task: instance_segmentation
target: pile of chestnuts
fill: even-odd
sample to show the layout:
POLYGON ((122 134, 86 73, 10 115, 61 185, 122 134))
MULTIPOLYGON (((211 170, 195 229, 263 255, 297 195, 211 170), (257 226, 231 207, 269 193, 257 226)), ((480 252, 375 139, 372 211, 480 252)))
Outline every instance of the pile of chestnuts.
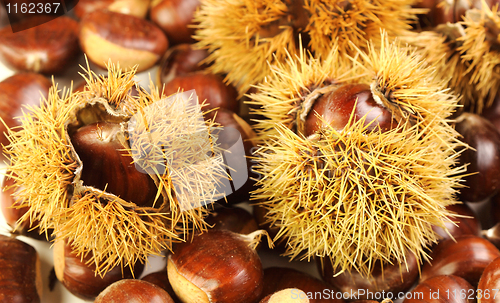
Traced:
MULTIPOLYGON (((3 167, 0 209, 6 226, 0 227, 0 303, 48 303, 48 294, 64 291, 65 297, 51 303, 95 302, 238 303, 334 302, 481 303, 500 302, 500 90, 480 81, 500 78, 500 24, 499 1, 389 0, 282 0, 111 0, 47 1, 4 0, 0 2, 0 153, 3 167), (160 145, 134 145, 133 134, 141 124, 149 131, 157 121, 180 124, 187 112, 208 140, 168 150, 169 137, 160 145), (417 150, 401 156, 407 169, 382 177, 380 172, 397 171, 391 160, 400 156, 398 147, 388 152, 387 162, 375 157, 383 152, 348 145, 353 125, 359 126, 359 137, 377 138, 376 134, 417 134, 406 138, 433 137, 429 146, 415 144, 417 150), (412 170, 432 157, 413 159, 409 156, 427 152, 433 148, 449 154, 444 161, 452 163, 442 178, 412 176, 426 170, 412 170), (156 111, 156 122, 144 113, 164 101, 187 92, 197 94, 192 108, 201 109, 201 121, 189 109, 182 113, 156 111), (383 213, 384 218, 399 218, 393 226, 385 222, 372 228, 397 227, 372 241, 379 259, 356 248, 356 241, 365 242, 370 215, 383 213), (416 82, 430 79, 443 87, 436 95, 449 105, 410 103, 425 94, 418 90, 400 93, 416 82), (394 207, 394 200, 409 200, 416 191, 427 209, 443 216, 430 223, 415 218, 416 205, 394 207), (325 173, 330 180, 356 175, 358 192, 324 186, 325 173), (343 231, 361 225, 357 239, 330 239, 320 223, 343 231), (290 148, 282 153, 300 155, 293 159, 271 159, 278 166, 270 172, 264 169, 274 154, 273 147, 285 142, 290 148), (343 156, 337 169, 328 169, 328 161, 319 149, 328 143, 343 156), (443 191, 443 201, 433 204, 435 193, 425 195, 426 183, 451 185, 443 191), (335 204, 356 196, 381 198, 366 208, 362 203, 335 204), (415 219, 424 232, 417 241, 418 227, 407 237, 400 232, 415 219), (378 24, 393 13, 401 2, 401 15, 394 25, 378 24), (39 162, 51 158, 48 166, 29 166, 35 157, 19 152, 29 146, 39 162), (252 53, 267 66, 246 62, 227 66, 252 53), (210 17, 233 13, 230 29, 210 17), (51 134, 37 134, 38 125, 58 125, 51 134), (456 63, 450 74, 465 73, 459 79, 441 75, 443 70, 456 63), (401 69, 403 55, 416 68, 410 72, 401 69), (204 162, 189 154, 197 148, 203 149, 204 162), (394 184, 399 190, 385 191, 380 184, 394 184), (270 201, 289 202, 277 211, 270 201), (66 104, 67 115, 51 121, 66 104), (484 44, 471 48, 471 35, 484 44), (428 45, 447 51, 435 56, 428 45), (44 256, 46 243, 51 243, 49 261, 44 256), (162 262, 154 268, 147 262, 154 257, 162 262), (271 190, 262 184, 289 184, 271 190), (181 175, 173 169, 175 164, 185 169, 181 175), (315 208, 314 202, 322 200, 324 208, 315 208), (157 166, 140 166, 148 159, 157 166), (49 144, 43 140, 50 135, 56 139, 49 144), (393 240, 395 246, 378 249, 393 240), (493 64, 477 59, 479 53, 493 64), (181 189, 175 178, 185 180, 181 189), (394 61, 385 62, 392 51, 394 61), (344 245, 328 246, 333 240, 344 245), (216 191, 226 181, 222 194, 216 191), (50 153, 54 142, 61 144, 50 153)), ((384 142, 371 141, 363 146, 382 146, 384 142)), ((171 138, 186 140, 186 134, 180 132, 171 138)), ((152 143, 157 133, 145 131, 152 143)))

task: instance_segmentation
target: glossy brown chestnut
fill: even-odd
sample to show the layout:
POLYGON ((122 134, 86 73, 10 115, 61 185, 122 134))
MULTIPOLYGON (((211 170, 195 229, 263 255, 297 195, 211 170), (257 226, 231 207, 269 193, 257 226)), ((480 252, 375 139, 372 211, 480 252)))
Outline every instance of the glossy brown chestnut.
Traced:
POLYGON ((125 279, 114 283, 107 287, 96 299, 93 303, 122 303, 126 302, 143 303, 174 303, 174 302, 167 292, 155 285, 146 281, 125 279))
MULTIPOLYGON (((307 297, 309 298, 311 303, 331 303, 333 302, 340 303, 344 302, 343 299, 337 299, 336 294, 337 290, 323 281, 320 280, 305 273, 291 268, 277 267, 269 267, 264 270, 263 292, 262 295, 264 297, 272 294, 278 291, 286 289, 297 288, 304 292, 307 297), (316 295, 317 293, 321 293, 320 297, 316 295)), ((292 292, 292 295, 294 295, 295 299, 299 299, 303 296, 296 292, 292 292)))
POLYGON ((71 141, 83 165, 81 177, 84 185, 91 186, 108 192, 120 197, 124 200, 142 206, 148 205, 153 202, 157 192, 154 182, 149 175, 137 170, 130 155, 129 156, 117 135, 120 129, 120 124, 108 122, 98 122, 78 128, 74 133, 70 134, 71 141))
POLYGON ((467 167, 467 173, 472 174, 464 178, 464 184, 466 187, 460 189, 460 199, 463 201, 476 202, 481 201, 493 195, 500 190, 500 134, 488 120, 478 115, 470 113, 464 113, 456 119, 456 129, 462 136, 462 141, 473 148, 465 150, 460 156, 460 166, 469 163, 467 167))
POLYGON ((350 272, 344 272, 337 275, 337 270, 334 269, 329 258, 323 258, 321 262, 317 262, 318 269, 323 280, 339 289, 342 293, 346 292, 350 296, 354 296, 350 299, 374 299, 367 296, 370 293, 393 293, 393 295, 408 290, 418 278, 419 272, 419 266, 414 254, 407 254, 406 259, 407 265, 398 263, 381 265, 378 261, 373 266, 371 277, 367 278, 354 271, 350 272))
POLYGON ((450 239, 440 242, 433 250, 431 254, 431 259, 430 263, 425 263, 422 270, 420 281, 424 281, 433 277, 441 275, 453 275, 461 277, 467 280, 473 287, 477 286, 478 282, 485 267, 495 259, 500 257, 500 252, 492 243, 485 239, 477 236, 469 235, 463 235, 458 237, 454 240, 450 239))
POLYGON ((62 72, 73 63, 80 50, 78 43, 78 23, 74 20, 66 16, 62 16, 32 28, 30 24, 38 24, 42 18, 50 20, 51 17, 37 16, 21 21, 24 27, 30 28, 25 30, 13 33, 10 26, 3 27, 0 31, 0 59, 6 65, 15 70, 36 72, 50 75, 62 72))
POLYGON ((482 275, 479 281, 477 289, 483 296, 478 297, 478 303, 487 303, 500 302, 500 298, 498 294, 500 287, 500 258, 497 258, 490 263, 484 270, 482 275))
POLYGON ((253 173, 252 168, 253 163, 250 158, 255 147, 253 140, 255 138, 255 134, 251 126, 236 114, 229 110, 222 108, 205 116, 205 119, 213 119, 224 128, 213 132, 218 136, 216 143, 223 149, 228 152, 224 152, 225 161, 229 168, 228 172, 231 176, 234 189, 231 193, 224 198, 218 201, 222 203, 236 204, 241 202, 248 201, 250 197, 249 193, 253 188, 257 176, 253 173))
POLYGON ((239 108, 239 104, 237 100, 238 95, 236 89, 231 85, 226 85, 221 77, 217 75, 206 73, 201 71, 191 73, 177 76, 167 83, 162 83, 158 86, 165 84, 163 93, 167 96, 177 93, 180 90, 184 91, 195 90, 200 104, 206 100, 206 104, 203 108, 204 112, 215 108, 224 108, 234 112, 237 112, 239 108))
POLYGON ((39 303, 41 298, 42 284, 38 254, 34 248, 26 243, 10 237, 0 235, 0 302, 5 303, 39 303))
POLYGON ((87 55, 90 60, 100 67, 106 69, 105 65, 110 60, 115 64, 119 63, 121 68, 131 68, 137 65, 139 71, 143 71, 153 66, 164 54, 169 44, 167 39, 163 32, 156 26, 150 22, 134 16, 117 13, 109 11, 95 11, 85 15, 80 22, 79 40, 83 50, 87 55))
POLYGON ((177 297, 168 279, 168 276, 166 267, 160 271, 151 273, 141 278, 141 280, 151 283, 161 288, 167 292, 173 300, 175 302, 180 302, 180 301, 177 297))
MULTIPOLYGON (((42 98, 47 98, 51 83, 47 78, 39 74, 27 72, 19 73, 7 78, 0 82, 0 118, 5 122, 0 124, 0 149, 10 143, 5 134, 7 130, 6 125, 11 129, 21 125, 17 117, 22 116, 22 112, 28 110, 23 106, 40 106, 42 98)), ((0 157, 1 161, 5 160, 5 156, 1 152, 0 157)))
POLYGON ((466 203, 456 204, 447 206, 446 209, 457 215, 449 218, 454 222, 445 222, 444 224, 447 231, 440 227, 434 226, 433 225, 433 229, 439 237, 439 241, 443 241, 452 237, 455 238, 462 235, 468 234, 473 235, 480 236, 481 232, 481 222, 477 219, 475 214, 472 210, 466 203))
POLYGON ((85 14, 98 10, 107 10, 119 13, 131 15, 144 19, 146 17, 150 3, 150 0, 79 0, 74 10, 76 16, 81 19, 85 14))
POLYGON ((211 212, 205 220, 205 222, 213 226, 214 229, 222 229, 231 231, 236 233, 243 234, 248 234, 253 232, 259 229, 257 223, 254 218, 249 212, 244 209, 237 207, 222 207, 211 212))
POLYGON ((326 126, 329 125, 337 131, 341 131, 347 124, 352 113, 354 112, 354 117, 356 121, 367 115, 364 125, 368 125, 367 131, 378 129, 385 131, 398 124, 392 120, 392 114, 385 108, 377 103, 374 98, 369 86, 365 84, 346 84, 324 94, 315 100, 313 105, 305 118, 304 133, 305 136, 310 136, 326 126), (323 121, 317 117, 322 116, 323 121))
POLYGON ((446 0, 425 0, 421 1, 417 1, 416 8, 424 8, 430 10, 425 14, 419 16, 420 25, 424 28, 432 28, 440 24, 446 24, 447 22, 454 23, 461 21, 465 14, 468 9, 472 8, 470 0, 454 0, 450 1, 446 0))
POLYGON ((187 303, 203 303, 208 302, 231 303, 235 302, 246 303, 255 302, 260 296, 262 292, 263 272, 261 262, 258 255, 249 245, 249 236, 245 236, 225 230, 209 230, 203 234, 194 236, 191 242, 180 243, 174 247, 173 252, 168 258, 167 265, 168 277, 173 289, 181 301, 187 303))
POLYGON ((312 302, 303 291, 297 288, 289 288, 280 290, 263 298, 259 303, 308 303, 312 302))
POLYGON ((82 259, 73 252, 70 245, 62 241, 56 241, 54 247, 53 255, 54 259, 54 265, 57 278, 65 287, 69 291, 76 296, 85 300, 92 300, 96 297, 107 287, 113 283, 122 279, 130 279, 134 277, 139 277, 145 265, 138 263, 136 264, 133 271, 127 266, 122 267, 118 266, 113 268, 102 277, 95 274, 95 264, 87 264, 90 258, 86 256, 82 259))
POLYGON ((172 44, 189 43, 195 42, 191 36, 194 34, 194 28, 189 26, 193 24, 192 20, 196 10, 200 4, 200 0, 152 0, 150 10, 150 19, 160 27, 166 33, 169 40, 172 44))
POLYGON ((208 57, 208 52, 203 49, 193 49, 192 44, 179 44, 169 48, 161 60, 159 65, 157 82, 163 85, 169 82, 174 78, 178 76, 183 76, 192 72, 203 70, 209 65, 200 63, 208 57))
POLYGON ((463 278, 451 275, 439 275, 419 283, 413 290, 411 293, 405 294, 405 298, 404 303, 471 303, 475 302, 476 295, 475 288, 463 278))

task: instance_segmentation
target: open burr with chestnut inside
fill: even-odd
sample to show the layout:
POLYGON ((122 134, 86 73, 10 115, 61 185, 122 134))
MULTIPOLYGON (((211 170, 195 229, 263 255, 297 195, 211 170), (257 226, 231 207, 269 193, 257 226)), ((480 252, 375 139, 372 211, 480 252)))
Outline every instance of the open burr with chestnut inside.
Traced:
POLYGON ((58 240, 71 243, 73 252, 77 257, 88 256, 87 263, 95 265, 96 274, 102 276, 116 266, 132 267, 137 263, 144 263, 149 255, 171 249, 174 242, 185 241, 191 232, 207 230, 208 225, 204 220, 209 210, 209 204, 224 196, 223 187, 229 180, 221 148, 214 143, 217 139, 215 132, 219 127, 211 120, 205 120, 194 91, 165 97, 154 88, 150 93, 139 88, 138 95, 129 93, 136 84, 134 79, 135 69, 122 71, 119 66, 110 65, 106 76, 99 76, 88 69, 84 75, 87 85, 83 92, 57 91, 56 87, 52 88, 46 101, 39 107, 20 117, 21 127, 8 133, 10 144, 6 147, 9 175, 16 181, 9 187, 16 192, 20 207, 28 207, 20 222, 38 220, 41 233, 51 229, 58 240))

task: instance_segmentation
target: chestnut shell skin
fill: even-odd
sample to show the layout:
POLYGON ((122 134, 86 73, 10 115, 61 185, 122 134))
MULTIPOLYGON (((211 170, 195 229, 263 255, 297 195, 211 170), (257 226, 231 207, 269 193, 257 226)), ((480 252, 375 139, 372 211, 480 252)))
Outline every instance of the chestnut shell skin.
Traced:
POLYGON ((91 186, 103 190, 118 196, 126 201, 135 203, 137 205, 146 205, 154 199, 157 190, 154 182, 149 175, 137 170, 131 157, 124 150, 124 146, 115 138, 108 141, 107 139, 120 130, 120 125, 116 123, 97 122, 78 128, 70 137, 76 152, 83 164, 83 168, 81 178, 85 186, 91 186))
POLYGON ((49 75, 61 73, 72 63, 80 51, 78 40, 78 23, 74 20, 66 16, 62 16, 42 24, 33 27, 29 24, 39 24, 40 20, 50 20, 52 17, 37 16, 21 21, 23 28, 29 28, 20 32, 12 33, 10 25, 0 29, 0 58, 4 64, 15 70, 24 71, 30 71, 49 75))
POLYGON ((149 16, 151 20, 159 26, 166 34, 169 40, 172 44, 189 43, 193 43, 194 39, 191 37, 194 33, 194 28, 189 27, 192 23, 195 11, 200 6, 200 0, 152 0, 149 16))
POLYGON ((433 250, 431 254, 431 263, 425 263, 422 270, 420 281, 424 281, 435 276, 444 275, 453 275, 461 277, 467 280, 472 286, 476 287, 485 268, 494 260, 500 256, 500 252, 492 243, 485 239, 477 236, 469 235, 458 236, 455 240, 450 239, 440 242, 433 250))
MULTIPOLYGON (((192 241, 180 243, 174 246, 173 252, 168 258, 168 266, 174 265, 176 272, 205 292, 211 298, 211 302, 229 303, 233 302, 252 303, 259 299, 263 289, 263 270, 259 256, 240 235, 226 230, 209 230, 204 233, 193 237, 192 241)), ((172 280, 169 273, 169 279, 178 297, 182 297, 172 280)))
POLYGON ((463 201, 476 202, 481 201, 495 194, 500 188, 500 134, 496 129, 494 125, 486 119, 478 115, 469 113, 464 113, 457 118, 456 129, 463 137, 461 140, 476 150, 469 149, 465 150, 459 157, 460 165, 471 163, 467 168, 467 173, 471 175, 464 177, 466 187, 460 189, 460 199, 463 201))
POLYGON ((85 300, 92 300, 98 296, 102 291, 110 285, 122 279, 131 279, 134 277, 139 277, 144 268, 144 264, 138 263, 134 266, 134 270, 133 274, 129 267, 124 267, 123 269, 119 266, 113 268, 105 274, 102 278, 98 275, 95 274, 95 268, 94 264, 88 265, 85 263, 89 261, 88 255, 82 259, 73 252, 70 245, 66 244, 58 243, 54 252, 54 258, 64 258, 64 267, 62 270, 62 276, 58 276, 64 286, 74 295, 85 300), (62 248, 57 246, 59 245, 64 245, 63 251, 57 251, 62 248), (64 253, 64 256, 55 255, 57 253, 64 253))
POLYGON ((452 275, 440 275, 431 278, 419 283, 413 290, 412 293, 411 298, 406 298, 402 303, 474 303, 476 296, 475 288, 463 278, 452 275))
POLYGON ((258 230, 258 225, 252 214, 242 208, 236 207, 222 207, 211 212, 205 220, 206 223, 213 226, 212 229, 222 229, 231 231, 236 233, 243 234, 248 234, 257 230, 258 230))
POLYGON ((477 290, 482 292, 483 295, 480 300, 481 303, 489 303, 500 302, 500 294, 498 294, 500 287, 500 257, 491 262, 484 270, 478 284, 477 290))
POLYGON ((323 280, 337 288, 342 292, 355 293, 361 289, 365 290, 365 294, 359 293, 354 299, 368 299, 367 292, 381 292, 397 294, 410 288, 418 278, 419 273, 418 262, 413 254, 408 254, 406 258, 408 269, 405 266, 405 264, 385 264, 382 272, 382 268, 378 262, 373 267, 370 278, 367 278, 354 271, 350 272, 345 272, 335 276, 336 272, 332 266, 331 261, 327 258, 323 258, 323 269, 321 266, 321 262, 317 262, 318 269, 323 280))
POLYGON ((38 271, 38 256, 36 250, 31 246, 19 240, 2 235, 0 235, 0 302, 5 303, 40 303, 40 297, 41 285, 36 285, 42 281, 37 281, 37 277, 40 273, 38 271))
POLYGON ((193 72, 204 70, 209 65, 200 63, 209 56, 208 52, 204 49, 193 49, 192 45, 184 43, 185 44, 179 44, 169 48, 161 60, 158 71, 158 82, 161 86, 169 82, 174 78, 178 76, 183 76, 193 72))
POLYGON ((140 303, 174 303, 174 302, 167 292, 159 287, 151 283, 145 281, 137 280, 125 279, 112 284, 99 294, 94 303, 123 303, 127 302, 140 303))
POLYGON ((369 86, 365 84, 345 84, 330 92, 326 93, 317 99, 315 101, 305 120, 304 135, 309 136, 317 132, 325 126, 318 116, 321 116, 325 123, 329 124, 335 130, 340 131, 346 126, 353 110, 355 121, 367 115, 365 122, 367 126, 366 132, 378 129, 385 131, 392 129, 397 123, 393 121, 391 113, 384 107, 376 103, 369 86))

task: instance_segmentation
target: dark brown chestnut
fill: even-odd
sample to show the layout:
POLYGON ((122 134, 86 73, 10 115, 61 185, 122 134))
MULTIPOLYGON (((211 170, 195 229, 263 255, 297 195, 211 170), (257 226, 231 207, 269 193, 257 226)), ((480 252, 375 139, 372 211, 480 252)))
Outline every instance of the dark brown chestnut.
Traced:
POLYGON ((125 279, 116 282, 112 284, 99 294, 94 303, 122 303, 126 302, 143 303, 174 303, 173 299, 169 295, 166 291, 155 285, 146 281, 125 279))
POLYGON ((281 236, 278 240, 276 237, 279 231, 279 228, 275 226, 271 226, 271 224, 266 220, 267 209, 263 206, 255 202, 252 206, 253 210, 253 214, 258 224, 259 228, 266 230, 266 231, 272 239, 277 239, 274 241, 274 245, 273 249, 280 252, 280 253, 284 253, 286 249, 286 238, 281 236))
POLYGON ((239 104, 237 100, 238 95, 236 89, 231 85, 225 84, 220 76, 201 71, 191 73, 177 76, 167 83, 162 83, 158 86, 165 84, 163 93, 168 96, 174 94, 180 91, 184 91, 195 90, 200 104, 206 100, 206 105, 202 109, 206 111, 216 108, 224 108, 233 112, 237 112, 239 108, 239 104))
POLYGON ((173 300, 175 302, 180 302, 175 293, 168 279, 167 268, 165 267, 160 271, 154 272, 147 275, 141 278, 141 280, 151 283, 161 288, 167 292, 173 300))
POLYGON ((195 42, 192 37, 195 29, 189 26, 193 24, 192 20, 196 10, 200 4, 200 0, 152 0, 150 10, 150 19, 160 27, 166 33, 169 40, 172 44, 189 43, 195 42))
POLYGON ((309 303, 314 301, 309 300, 306 293, 301 290, 297 288, 289 288, 280 290, 263 298, 259 303, 309 303))
POLYGON ((115 64, 119 63, 121 68, 131 68, 137 65, 138 71, 143 71, 153 66, 164 54, 169 44, 168 40, 162 31, 152 23, 137 17, 108 11, 98 11, 86 14, 83 18, 80 23, 79 41, 82 48, 90 60, 100 67, 106 69, 106 65, 110 59, 115 64))
POLYGON ((37 252, 33 247, 26 243, 10 237, 0 235, 0 302, 5 303, 39 303, 41 298, 42 285, 40 269, 40 264, 37 252))
POLYGON ((162 85, 167 83, 177 76, 183 76, 193 72, 204 70, 208 65, 201 62, 208 57, 208 52, 203 49, 194 49, 192 44, 179 44, 170 48, 163 57, 160 62, 156 81, 162 85))
MULTIPOLYGON (((7 78, 0 82, 0 118, 5 122, 0 124, 0 149, 3 150, 1 146, 5 146, 10 143, 6 136, 7 129, 7 125, 11 130, 20 125, 20 121, 16 118, 22 116, 22 111, 27 111, 26 106, 40 106, 42 98, 47 98, 49 90, 52 84, 47 78, 39 74, 27 72, 19 73, 7 78)), ((5 160, 5 156, 1 152, 0 156, 0 160, 5 160)))
POLYGON ((365 124, 367 127, 367 131, 378 129, 385 131, 390 129, 397 124, 393 119, 392 114, 384 107, 376 102, 371 91, 369 86, 364 84, 346 84, 326 92, 316 99, 306 115, 303 127, 299 127, 299 132, 303 133, 305 136, 309 136, 317 132, 321 129, 328 125, 340 132, 346 125, 352 113, 354 112, 354 117, 356 121, 366 115, 365 124), (321 116, 322 120, 317 117, 321 116))
POLYGON ((0 58, 4 64, 15 70, 36 72, 50 75, 59 73, 75 62, 76 57, 79 53, 80 49, 78 43, 78 23, 74 20, 66 16, 62 16, 42 24, 35 26, 39 22, 52 19, 51 17, 37 16, 22 21, 22 26, 29 29, 13 33, 10 26, 3 27, 0 31, 0 58))
POLYGON ((169 280, 176 294, 181 301, 187 303, 201 303, 210 302, 231 303, 235 302, 246 303, 255 302, 260 296, 262 292, 263 271, 260 259, 254 249, 249 246, 258 232, 245 236, 225 230, 218 230, 214 229, 193 237, 192 241, 178 244, 174 247, 173 252, 168 258, 167 267, 169 280))
POLYGON ((466 203, 456 204, 447 206, 446 209, 452 212, 457 215, 449 218, 453 221, 444 223, 446 230, 440 227, 434 226, 433 225, 433 229, 439 237, 439 241, 443 241, 452 237, 455 238, 462 235, 468 234, 473 235, 480 236, 481 230, 481 222, 477 219, 475 214, 472 210, 466 203))
POLYGON ((404 303, 472 303, 476 301, 476 295, 475 288, 463 278, 451 275, 440 275, 431 278, 419 283, 410 293, 404 294, 404 303))
POLYGON ((253 232, 259 229, 257 223, 254 218, 249 212, 242 208, 236 207, 220 207, 210 213, 208 217, 205 220, 205 222, 213 226, 214 229, 223 229, 231 231, 236 233, 243 234, 248 234, 253 232))
POLYGON ((433 277, 441 275, 453 275, 461 277, 467 280, 473 287, 477 286, 478 282, 485 267, 495 259, 500 257, 500 252, 492 243, 485 239, 477 236, 469 235, 463 235, 454 239, 450 239, 440 242, 433 250, 430 256, 432 261, 423 265, 420 281, 424 281, 433 277))
POLYGON ((416 8, 423 8, 428 9, 428 13, 419 16, 420 25, 424 28, 432 28, 440 24, 453 23, 460 22, 465 15, 465 13, 468 9, 472 8, 470 0, 423 0, 421 1, 417 1, 415 5, 416 8))
POLYGON ((356 272, 344 272, 339 274, 333 267, 329 258, 320 259, 322 262, 317 262, 318 268, 323 280, 339 289, 343 293, 347 293, 350 299, 374 299, 369 297, 370 293, 384 293, 388 295, 390 292, 394 296, 398 293, 409 289, 418 278, 419 272, 419 265, 413 253, 406 256, 406 265, 397 263, 391 264, 383 264, 382 266, 378 260, 373 266, 370 277, 363 276, 356 272))
POLYGON ((136 169, 131 156, 125 151, 125 147, 120 141, 117 134, 120 130, 121 126, 117 123, 107 122, 97 122, 78 128, 75 132, 70 134, 71 141, 83 165, 81 177, 84 185, 91 186, 108 192, 120 197, 122 199, 143 206, 153 202, 157 192, 154 182, 150 176, 136 169))
POLYGON ((464 184, 465 188, 460 188, 460 199, 463 201, 476 202, 481 201, 495 194, 500 188, 500 134, 488 120, 478 115, 470 113, 464 113, 456 119, 456 129, 462 136, 462 141, 473 148, 465 150, 460 156, 460 165, 468 164, 467 169, 468 176, 464 178, 464 184))
POLYGON ((75 15, 80 19, 86 14, 98 10, 107 10, 119 13, 131 15, 144 19, 146 17, 150 3, 150 0, 79 0, 77 4, 74 9, 75 15))
MULTIPOLYGON (((286 289, 299 289, 304 292, 304 293, 311 303, 330 303, 334 302, 339 303, 345 302, 340 295, 338 298, 338 290, 332 287, 323 281, 303 272, 291 268, 277 267, 269 267, 264 270, 263 292, 262 297, 268 296, 278 291, 286 289), (321 293, 321 296, 316 295, 321 293)), ((301 299, 304 295, 297 291, 293 291, 289 294, 296 299, 301 299)))
POLYGON ((140 263, 134 265, 133 271, 127 266, 117 266, 111 269, 102 277, 96 274, 94 264, 88 264, 89 255, 82 258, 74 253, 70 245, 61 240, 56 240, 53 253, 55 272, 58 280, 64 285, 66 289, 76 296, 85 300, 92 300, 96 297, 107 287, 113 283, 122 279, 130 279, 134 277, 139 277, 142 272, 144 265, 140 263))
POLYGON ((479 302, 484 303, 488 303, 499 302, 500 298, 498 293, 500 290, 500 257, 491 262, 484 270, 482 274, 477 287, 478 298, 480 294, 479 302))

